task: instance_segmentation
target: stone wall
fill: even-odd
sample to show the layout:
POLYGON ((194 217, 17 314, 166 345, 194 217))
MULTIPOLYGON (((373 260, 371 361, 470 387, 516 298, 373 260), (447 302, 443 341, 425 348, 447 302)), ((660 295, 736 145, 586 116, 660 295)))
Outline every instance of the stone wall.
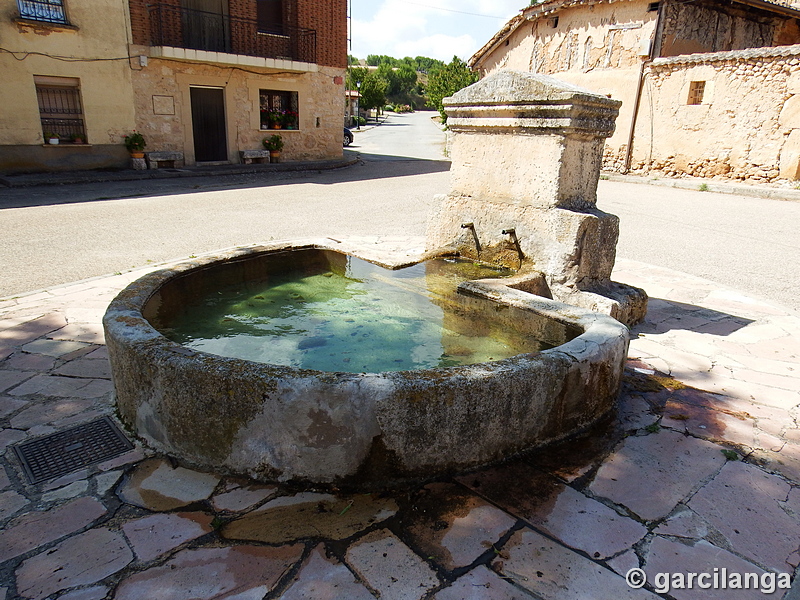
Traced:
MULTIPOLYGON (((655 59, 647 69, 633 150, 632 170, 658 172, 671 176, 684 174, 702 177, 717 177, 758 182, 800 178, 800 45, 655 59), (688 104, 692 81, 705 83, 701 104, 688 104)), ((606 149, 604 167, 617 170, 622 166, 626 146, 609 144, 606 149)))
MULTIPOLYGON (((636 124, 630 168, 633 172, 722 178, 760 182, 800 179, 800 101, 800 46, 779 46, 658 58, 644 66, 644 82, 636 124), (688 104, 692 82, 704 82, 703 97, 699 104, 688 104)), ((655 12, 647 11, 648 3, 635 1, 562 6, 547 13, 547 4, 532 6, 524 14, 535 18, 531 21, 519 20, 471 60, 484 77, 501 70, 522 70, 548 74, 591 91, 623 101, 615 133, 606 142, 603 164, 605 170, 623 171, 632 124, 638 80, 648 42, 655 37, 655 12)), ((728 31, 723 40, 729 47, 761 43, 776 44, 798 39, 795 19, 785 19, 757 26, 745 18, 725 20, 728 31)), ((665 15, 664 42, 674 51, 702 50, 708 28, 693 29, 688 19, 677 20, 665 15)), ((703 7, 683 5, 679 7, 698 17, 703 7)))

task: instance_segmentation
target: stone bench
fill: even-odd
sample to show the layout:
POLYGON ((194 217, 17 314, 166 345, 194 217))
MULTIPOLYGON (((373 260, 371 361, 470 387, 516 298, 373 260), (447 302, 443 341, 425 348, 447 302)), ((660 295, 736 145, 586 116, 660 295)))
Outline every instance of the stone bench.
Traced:
POLYGON ((149 168, 151 169, 166 168, 173 168, 176 166, 175 162, 183 162, 184 156, 182 152, 174 151, 161 151, 159 152, 146 152, 145 154, 149 168))
POLYGON ((262 163, 264 162, 269 163, 270 155, 269 151, 264 149, 265 150, 244 150, 239 152, 243 164, 262 163))

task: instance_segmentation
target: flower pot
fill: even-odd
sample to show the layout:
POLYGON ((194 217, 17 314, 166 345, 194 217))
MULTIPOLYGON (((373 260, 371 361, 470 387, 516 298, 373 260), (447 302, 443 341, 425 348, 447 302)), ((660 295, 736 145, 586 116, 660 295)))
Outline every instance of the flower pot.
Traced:
POLYGON ((58 139, 60 138, 50 138, 47 142, 51 145, 58 145, 60 140, 58 139))
POLYGON ((270 163, 276 163, 280 162, 280 158, 281 152, 279 151, 270 151, 270 163))
POLYGON ((144 158, 145 154, 143 151, 130 151, 130 154, 131 158, 144 158))
POLYGON ((275 122, 271 123, 271 129, 282 129, 282 127, 281 123, 280 123, 275 122))

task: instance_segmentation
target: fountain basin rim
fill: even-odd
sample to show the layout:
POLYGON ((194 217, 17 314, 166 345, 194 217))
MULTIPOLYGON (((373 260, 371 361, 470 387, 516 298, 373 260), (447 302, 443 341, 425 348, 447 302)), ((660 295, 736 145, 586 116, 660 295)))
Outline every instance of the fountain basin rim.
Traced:
POLYGON ((463 282, 463 292, 543 314, 579 328, 583 333, 560 346, 534 354, 521 354, 503 360, 450 367, 376 373, 326 372, 229 358, 189 349, 162 336, 141 311, 163 285, 190 272, 270 254, 309 250, 332 251, 353 256, 393 269, 448 253, 387 254, 373 248, 328 239, 274 243, 231 250, 177 264, 146 275, 125 288, 111 303, 103 319, 120 421, 149 446, 188 466, 270 482, 293 482, 304 485, 378 489, 478 467, 531 448, 564 439, 600 421, 615 406, 628 346, 628 328, 610 317, 530 294, 508 286, 523 283, 529 275, 463 282))

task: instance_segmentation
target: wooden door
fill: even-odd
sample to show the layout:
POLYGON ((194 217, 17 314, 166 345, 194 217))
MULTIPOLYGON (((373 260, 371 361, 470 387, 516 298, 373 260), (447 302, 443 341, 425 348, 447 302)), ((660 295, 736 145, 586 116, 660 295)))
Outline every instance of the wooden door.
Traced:
POLYGON ((224 99, 224 92, 222 88, 208 88, 190 87, 193 135, 196 162, 215 161, 228 161, 224 99))

